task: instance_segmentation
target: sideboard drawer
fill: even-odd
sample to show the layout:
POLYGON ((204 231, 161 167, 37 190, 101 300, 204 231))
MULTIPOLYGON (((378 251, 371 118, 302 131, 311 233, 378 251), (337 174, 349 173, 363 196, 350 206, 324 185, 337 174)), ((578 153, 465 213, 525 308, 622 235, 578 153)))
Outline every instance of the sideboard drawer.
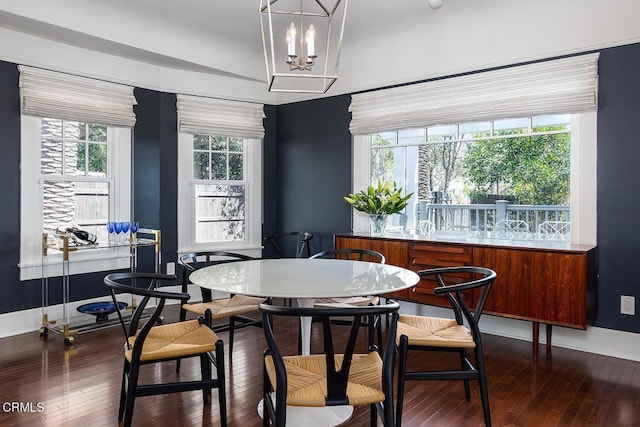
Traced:
MULTIPOLYGON (((466 265, 470 265, 472 258, 472 248, 468 246, 447 244, 424 243, 410 245, 409 254, 409 268, 416 271, 441 267, 448 267, 466 265)), ((433 290, 438 286, 434 278, 423 278, 411 291, 409 299, 416 302, 448 307, 451 306, 445 297, 434 294, 433 290)), ((453 282, 459 282, 465 279, 465 277, 457 277, 454 275, 447 278, 453 282)), ((472 293, 466 293, 465 298, 472 298, 472 293)))

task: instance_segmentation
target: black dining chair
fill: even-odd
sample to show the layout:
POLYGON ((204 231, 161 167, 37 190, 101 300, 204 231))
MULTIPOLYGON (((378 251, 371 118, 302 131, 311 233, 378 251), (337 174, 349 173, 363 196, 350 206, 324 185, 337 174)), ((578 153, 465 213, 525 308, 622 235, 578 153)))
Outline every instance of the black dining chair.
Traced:
MULTIPOLYGON (((311 254, 310 242, 313 238, 313 234, 305 231, 294 231, 292 232, 285 232, 271 235, 264 237, 264 249, 265 257, 286 258, 309 258, 311 254)), ((286 298, 283 304, 290 306, 292 305, 292 299, 286 298)))
MULTIPOLYGON (((188 312, 203 317, 208 309, 212 315, 205 319, 208 326, 214 329, 213 321, 220 319, 227 319, 228 323, 214 328, 217 332, 229 330, 229 357, 232 357, 235 330, 241 328, 249 326, 262 326, 259 319, 248 317, 246 314, 257 313, 259 304, 265 301, 265 298, 233 294, 226 298, 212 298, 212 291, 202 287, 202 302, 186 302, 181 305, 180 312, 180 321, 185 320, 188 312)), ((189 276, 193 271, 203 267, 225 263, 254 260, 255 258, 239 253, 224 251, 209 251, 205 252, 194 252, 185 254, 179 257, 178 264, 183 267, 182 282, 182 292, 188 292, 189 276)), ((177 369, 179 370, 179 363, 177 369)))
MULTIPOLYGON (((341 248, 322 251, 311 256, 310 259, 340 259, 361 261, 374 262, 384 264, 386 259, 382 253, 370 249, 350 248, 341 248)), ((356 296, 358 297, 338 298, 327 298, 317 299, 315 305, 320 308, 327 307, 337 307, 346 305, 357 306, 378 305, 381 299, 376 296, 356 296)), ((368 328, 368 341, 369 345, 373 345, 377 334, 378 345, 382 345, 382 329, 379 315, 372 317, 367 317, 364 326, 368 328)), ((345 324, 346 322, 341 319, 333 319, 332 323, 337 324, 345 324)))
POLYGON ((313 238, 313 234, 305 231, 296 231, 292 232, 287 232, 270 235, 264 238, 264 245, 266 250, 272 249, 276 258, 308 258, 311 254, 310 242, 313 238))
MULTIPOLYGON (((217 388, 221 423, 224 427, 227 422, 226 411, 225 376, 223 342, 201 319, 165 324, 157 324, 167 300, 185 301, 189 298, 189 294, 163 291, 159 289, 162 281, 172 281, 176 279, 176 275, 125 272, 108 274, 104 279, 115 306, 120 323, 125 336, 124 359, 118 418, 127 427, 132 425, 134 406, 136 398, 146 396, 197 390, 202 390, 204 400, 207 405, 211 398, 211 389, 217 388), (200 360, 201 379, 166 382, 139 383, 141 366, 179 359, 197 356, 200 360), (126 293, 143 297, 128 322, 119 305, 116 297, 118 293, 126 293), (216 378, 212 378, 212 366, 216 369, 216 378), (151 300, 156 307, 148 306, 151 300)), ((176 400, 166 401, 176 405, 176 400)), ((122 351, 122 345, 118 343, 119 351, 122 351)))
POLYGON ((264 354, 263 395, 263 427, 273 426, 284 427, 287 422, 287 406, 317 407, 351 405, 370 405, 370 426, 376 426, 379 412, 384 426, 393 426, 394 419, 393 402, 394 337, 396 328, 398 303, 390 301, 385 305, 339 308, 308 308, 277 306, 261 304, 265 338, 268 346, 264 354), (281 316, 316 317, 321 319, 323 338, 323 352, 319 354, 303 355, 285 355, 284 346, 290 347, 290 343, 280 342, 273 330, 273 320, 281 316), (377 346, 369 346, 367 352, 356 352, 357 337, 364 316, 391 315, 388 341, 383 354, 377 346), (330 318, 337 316, 352 317, 350 333, 346 342, 332 333, 330 318))
POLYGON ((453 310, 454 319, 411 315, 400 315, 398 320, 396 340, 399 359, 398 368, 396 425, 401 426, 402 420, 405 380, 463 380, 466 400, 469 401, 471 396, 469 380, 478 380, 485 424, 487 427, 491 425, 488 391, 481 335, 478 323, 491 288, 497 276, 493 270, 487 268, 470 266, 440 268, 418 271, 420 278, 434 278, 437 283, 433 294, 446 296, 453 310), (408 352, 433 351, 458 353, 461 365, 459 370, 448 370, 408 371, 407 366, 408 352), (468 356, 467 351, 474 352, 475 365, 468 356))

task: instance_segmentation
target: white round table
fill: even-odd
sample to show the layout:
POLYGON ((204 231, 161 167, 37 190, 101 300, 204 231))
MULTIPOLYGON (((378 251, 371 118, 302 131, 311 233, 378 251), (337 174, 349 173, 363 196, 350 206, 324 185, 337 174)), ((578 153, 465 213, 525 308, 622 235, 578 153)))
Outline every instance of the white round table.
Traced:
MULTIPOLYGON (((190 274, 190 281, 198 286, 213 290, 243 295, 278 298, 296 298, 300 307, 313 307, 316 299, 323 298, 348 297, 384 294, 415 286, 419 280, 419 276, 410 270, 390 265, 360 261, 329 259, 286 258, 282 259, 265 259, 224 263, 201 268, 190 274)), ((288 406, 287 411, 287 419, 290 425, 301 426, 334 426, 343 422, 351 416, 352 406, 342 406, 315 408, 297 407, 288 406)), ((304 316, 301 321, 302 354, 310 354, 311 318, 304 316)))

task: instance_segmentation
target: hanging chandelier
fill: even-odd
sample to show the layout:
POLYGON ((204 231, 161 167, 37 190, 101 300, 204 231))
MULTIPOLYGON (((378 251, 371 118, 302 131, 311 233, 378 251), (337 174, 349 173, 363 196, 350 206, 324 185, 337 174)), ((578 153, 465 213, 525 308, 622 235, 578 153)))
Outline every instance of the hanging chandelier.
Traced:
POLYGON ((325 93, 337 79, 337 75, 348 0, 260 0, 259 10, 268 86, 270 92, 325 93))

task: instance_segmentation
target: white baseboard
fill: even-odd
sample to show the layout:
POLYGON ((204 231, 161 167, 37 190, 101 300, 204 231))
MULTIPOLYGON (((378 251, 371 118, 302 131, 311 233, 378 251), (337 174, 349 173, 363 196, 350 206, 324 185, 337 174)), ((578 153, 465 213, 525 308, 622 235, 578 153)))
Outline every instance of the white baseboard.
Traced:
MULTIPOLYGON (((589 326, 586 331, 562 327, 554 326, 552 336, 552 345, 565 348, 635 361, 640 361, 640 334, 589 326)), ((35 332, 39 330, 42 320, 42 308, 0 314, 0 338, 19 334, 35 332)), ((527 341, 532 341, 532 331, 531 322, 522 321, 492 316, 484 315, 480 323, 482 331, 488 334, 502 336, 527 341)), ((451 311, 446 309, 431 306, 401 302, 401 312, 410 314, 451 317, 451 311)), ((62 305, 48 306, 47 311, 49 319, 60 319, 63 315, 62 305)), ((109 300, 108 296, 90 300, 80 301, 69 304, 70 315, 74 314, 78 306, 89 302, 109 300)), ((201 299, 199 287, 194 286, 189 288, 189 292, 193 299, 201 299)), ((540 344, 546 344, 546 334, 542 326, 540 336, 540 344)), ((171 291, 179 291, 179 286, 164 288, 171 291)))
MULTIPOLYGON (((37 332, 42 325, 43 312, 43 308, 32 309, 0 314, 0 338, 26 333, 37 332)), ((80 301, 72 302, 68 304, 69 316, 72 317, 78 314, 77 309, 81 305, 92 302, 101 301, 111 301, 111 296, 106 296, 80 301)), ((63 304, 48 306, 46 310, 49 320, 63 319, 63 304)), ((189 287, 188 291, 193 299, 200 300, 201 298, 200 288, 194 285, 189 287)), ((163 287, 163 290, 175 292, 180 292, 180 285, 163 287)), ((177 304, 177 301, 167 301, 167 304, 177 304)), ((214 296, 219 296, 214 291, 214 296)), ((126 302, 126 298, 121 300, 126 302)), ((220 296, 226 295, 222 293, 220 296)))

